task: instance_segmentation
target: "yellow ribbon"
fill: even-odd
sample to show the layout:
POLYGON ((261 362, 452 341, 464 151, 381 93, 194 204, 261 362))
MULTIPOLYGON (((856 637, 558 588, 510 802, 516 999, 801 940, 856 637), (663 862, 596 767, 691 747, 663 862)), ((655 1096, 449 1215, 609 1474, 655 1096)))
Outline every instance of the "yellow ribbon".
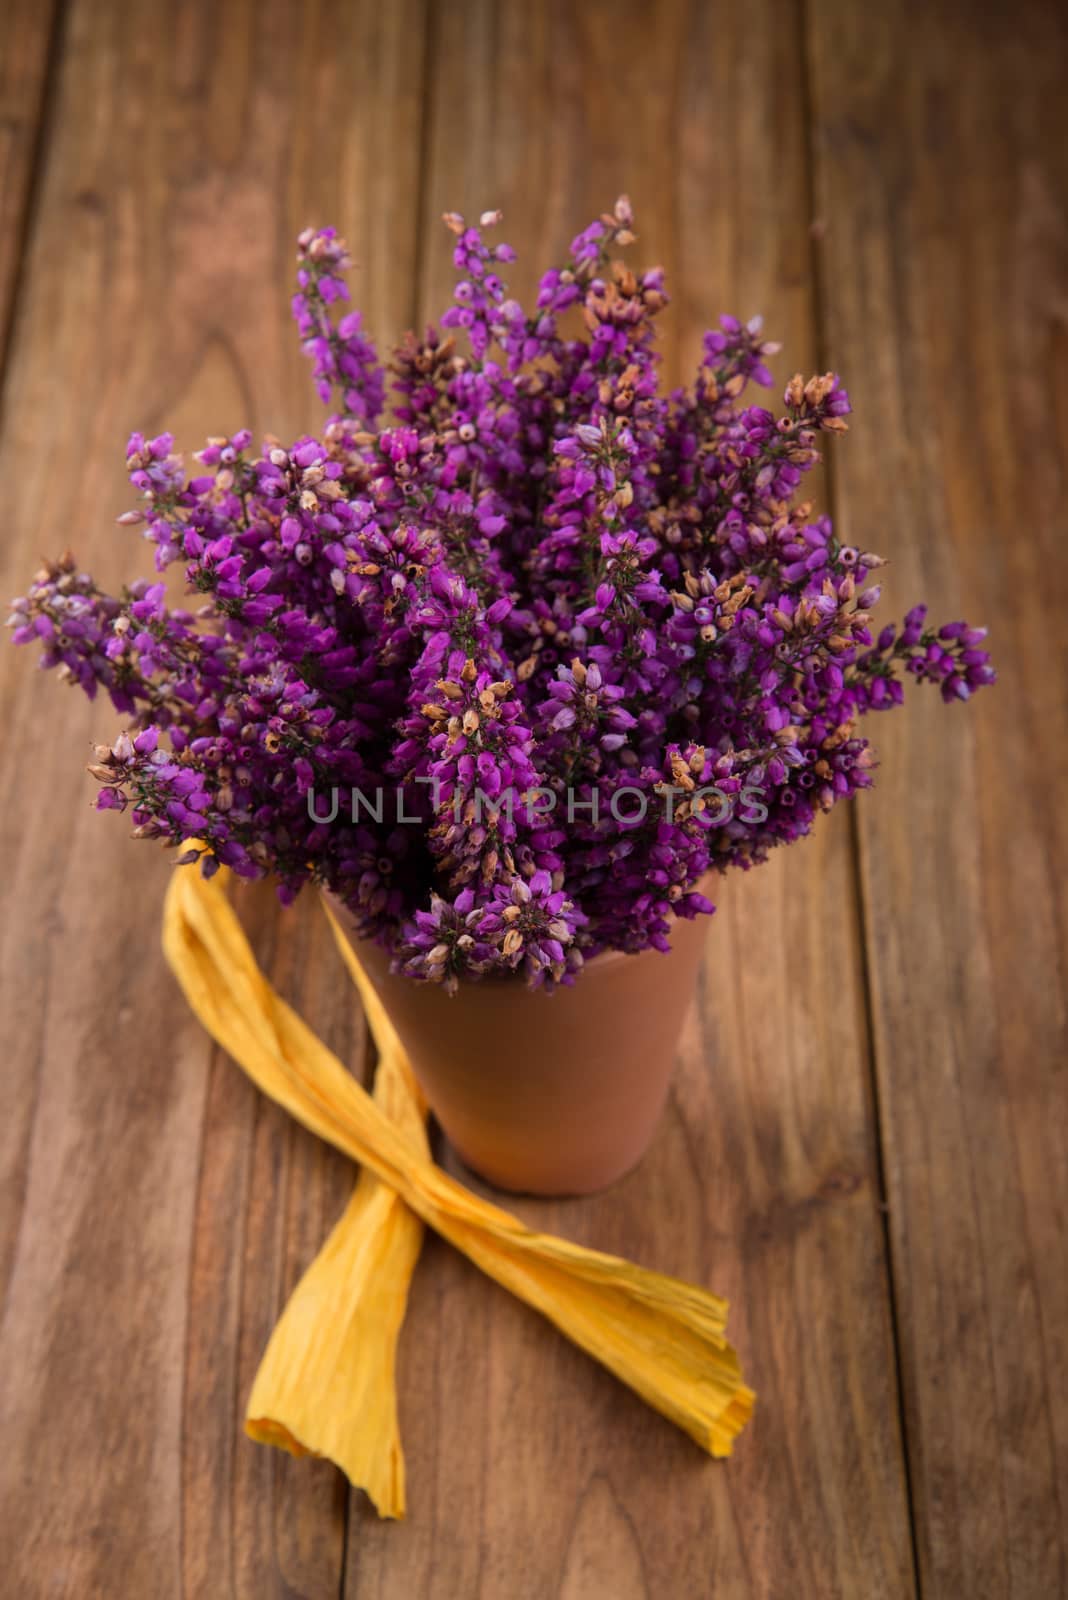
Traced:
POLYGON ((396 1347, 425 1222, 511 1292, 527 1302, 715 1456, 726 1456, 752 1411, 755 1396, 742 1379, 738 1357, 725 1336, 727 1303, 703 1289, 564 1240, 532 1231, 509 1213, 472 1193, 433 1163, 427 1140, 425 1102, 397 1034, 351 946, 324 902, 339 950, 357 987, 379 1056, 372 1098, 277 993, 259 968, 227 896, 223 873, 208 881, 193 868, 175 870, 166 899, 163 930, 164 953, 199 1021, 260 1088, 308 1128, 350 1156, 363 1168, 348 1206, 297 1287, 272 1334, 250 1394, 245 1429, 255 1439, 301 1453, 330 1458, 368 1495, 382 1517, 403 1517, 405 1509, 404 1460, 398 1430, 395 1379, 396 1347))

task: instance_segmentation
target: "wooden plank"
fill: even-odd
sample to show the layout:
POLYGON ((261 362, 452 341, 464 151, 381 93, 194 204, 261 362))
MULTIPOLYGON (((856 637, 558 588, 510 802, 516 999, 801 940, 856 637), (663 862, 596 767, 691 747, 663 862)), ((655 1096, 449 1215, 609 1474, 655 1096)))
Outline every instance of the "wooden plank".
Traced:
MULTIPOLYGON (((401 1414, 409 1465, 409 1522, 385 1528, 359 1505, 351 1522, 345 1592, 362 1597, 601 1597, 911 1595, 913 1584, 873 1132, 867 1100, 868 1058, 848 817, 838 816, 809 843, 725 888, 710 940, 699 1014, 690 1020, 669 1113, 650 1157, 622 1185, 594 1201, 516 1204, 528 1221, 707 1283, 732 1297, 732 1330, 760 1399, 755 1419, 728 1466, 713 1463, 550 1330, 434 1240, 425 1247, 401 1354, 401 1414)), ((643 260, 664 260, 675 299, 665 323, 671 377, 696 365, 701 331, 720 310, 763 311, 798 365, 815 361, 797 13, 776 4, 508 4, 437 7, 421 306, 425 316, 442 308, 450 289, 449 238, 437 221, 442 210, 504 207, 502 235, 522 250, 510 281, 525 292, 576 231, 626 188, 636 204, 643 260)))
POLYGON ((811 13, 820 207, 826 219, 825 274, 828 361, 843 368, 857 408, 856 426, 836 477, 838 510, 852 538, 886 551, 892 612, 928 597, 939 620, 960 615, 989 624, 1001 684, 970 707, 946 711, 926 693, 879 731, 885 766, 860 815, 877 1057, 911 1469, 924 1596, 1037 1597, 1068 1594, 1068 1196, 1065 1015, 1068 732, 1068 572, 1064 491, 1068 302, 1068 17, 1044 4, 861 7, 844 0, 818 0, 811 13))
POLYGON ((22 255, 26 219, 30 201, 35 161, 44 137, 46 86, 50 51, 56 26, 55 0, 11 0, 3 21, 3 48, 0 52, 0 368, 2 372, 17 274, 22 255))
MULTIPOLYGON (((34 674, 27 653, 0 651, 0 704, 9 752, 0 789, 0 841, 6 914, 0 924, 0 1010, 6 1025, 4 1118, 0 1119, 4 1307, 0 1335, 0 1527, 5 1593, 209 1596, 336 1592, 343 1558, 346 1486, 330 1466, 294 1463, 245 1441, 240 1427, 251 1374, 285 1295, 341 1207, 352 1171, 260 1099, 228 1061, 214 1060, 157 953, 165 858, 130 843, 123 826, 89 814, 91 784, 81 771, 91 736, 114 735, 116 717, 34 674)), ((20 591, 44 552, 70 545, 111 583, 151 564, 112 518, 131 502, 121 465, 127 431, 172 423, 184 446, 241 423, 296 432, 320 414, 287 316, 297 230, 311 222, 334 221, 348 234, 363 270, 357 286, 376 330, 411 319, 423 19, 421 6, 238 0, 224 8, 192 1, 162 16, 151 0, 77 0, 68 14, 55 117, 16 323, 0 466, 6 487, 2 586, 20 591)), ((315 907, 276 923, 268 901, 248 907, 281 983, 340 1050, 360 1042, 358 1014, 315 907)))

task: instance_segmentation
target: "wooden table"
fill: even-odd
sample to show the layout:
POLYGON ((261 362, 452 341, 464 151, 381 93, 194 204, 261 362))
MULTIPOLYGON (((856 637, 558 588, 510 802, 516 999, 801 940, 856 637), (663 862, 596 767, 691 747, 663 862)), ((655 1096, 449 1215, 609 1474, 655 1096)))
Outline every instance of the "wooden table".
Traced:
MULTIPOLYGON (((286 309, 298 228, 334 220, 355 248, 358 297, 380 337, 420 322, 445 301, 451 268, 442 210, 503 206, 520 286, 623 188, 634 198, 644 253, 668 267, 675 305, 663 326, 671 376, 693 369, 702 329, 722 310, 763 313, 786 347, 778 371, 840 369, 857 411, 820 490, 851 540, 888 552, 888 616, 925 596, 939 614, 988 621, 1002 683, 971 707, 945 711, 930 692, 875 727, 883 762, 877 789, 766 867, 725 886, 669 1109, 651 1156, 620 1188, 592 1202, 521 1205, 538 1224, 711 1285, 732 1299, 732 1330, 760 1405, 730 1464, 715 1463, 444 1245, 428 1240, 401 1348, 400 1401, 411 1497, 408 1522, 382 1525, 332 1468, 254 1447, 240 1432, 247 1388, 275 1316, 348 1194, 352 1170, 261 1099, 193 1023, 160 958, 157 932, 169 861, 90 809, 87 746, 116 720, 1 652, 4 1078, 0 1370, 0 1590, 17 1597, 324 1596, 520 1600, 524 1597, 1043 1600, 1068 1593, 1068 1169, 1065 1104, 1068 311, 1068 50, 1056 4, 751 0, 723 3, 296 0, 6 0, 0 49, 0 335, 3 341, 3 586, 20 592, 41 554, 73 546, 101 578, 117 583, 146 552, 112 520, 130 501, 121 466, 126 432, 172 425, 184 446, 243 423, 292 435, 318 415, 286 309)), ((280 916, 259 892, 242 905, 277 984, 357 1066, 364 1035, 316 907, 280 916)))

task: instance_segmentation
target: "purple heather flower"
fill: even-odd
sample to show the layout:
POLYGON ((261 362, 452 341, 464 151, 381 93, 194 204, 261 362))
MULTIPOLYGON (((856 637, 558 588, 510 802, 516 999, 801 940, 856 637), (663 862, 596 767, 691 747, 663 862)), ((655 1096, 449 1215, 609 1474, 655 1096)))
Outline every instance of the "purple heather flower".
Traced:
POLYGON ((812 518, 795 495, 827 435, 846 431, 851 402, 835 373, 789 379, 779 411, 743 402, 747 384, 773 385, 761 319, 724 318, 706 336, 693 388, 668 395, 660 385, 654 323, 668 303, 661 269, 634 271, 618 257, 635 239, 626 197, 575 236, 566 260, 544 272, 532 307, 524 309, 504 281, 515 252, 493 236, 501 217, 487 211, 474 226, 451 214, 457 284, 439 326, 405 338, 390 359, 390 412, 381 424, 388 379, 356 311, 346 309, 348 249, 331 228, 301 234, 293 311, 328 416, 318 434, 255 446, 249 430, 206 440, 190 476, 170 434, 130 437, 126 463, 139 503, 119 520, 152 543, 158 571, 179 565, 190 601, 173 606, 174 584, 139 578, 111 597, 67 556, 45 566, 12 609, 13 638, 91 696, 104 687, 124 726, 92 755, 100 809, 127 812, 136 835, 178 847, 204 871, 273 876, 286 903, 309 881, 334 890, 409 976, 446 985, 501 973, 546 988, 570 981, 601 950, 668 949, 674 920, 714 909, 696 885, 712 870, 751 866, 809 831, 816 816, 871 784, 875 761, 859 719, 900 705, 908 680, 935 683, 946 702, 966 699, 995 679, 982 630, 958 620, 933 628, 919 605, 897 626, 874 627, 880 556, 840 542, 828 517, 812 518))

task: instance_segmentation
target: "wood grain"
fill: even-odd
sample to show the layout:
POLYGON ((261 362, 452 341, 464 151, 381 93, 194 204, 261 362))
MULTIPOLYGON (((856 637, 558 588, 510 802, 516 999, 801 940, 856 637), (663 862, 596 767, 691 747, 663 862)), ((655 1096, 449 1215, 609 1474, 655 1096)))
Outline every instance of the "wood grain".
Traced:
POLYGON ((1068 840, 1068 667, 1065 463, 1068 458, 1068 122, 1064 96, 1068 33, 1064 11, 1042 4, 869 7, 817 0, 810 17, 820 206, 826 217, 827 360, 844 371, 858 414, 835 480, 837 509, 852 539, 886 551, 893 609, 928 596, 939 621, 962 614, 988 623, 1001 684, 964 712, 918 692, 907 714, 886 721, 879 788, 859 809, 879 1081, 912 1481, 925 1597, 1041 1597, 1068 1594, 1068 1198, 1065 1001, 1068 840))
MULTIPOLYGON (((22 1596, 347 1596, 367 1600, 741 1600, 745 1598, 1043 1600, 1068 1593, 1068 1110, 1066 1106, 1067 752, 1068 168, 1065 21, 1041 0, 859 6, 848 0, 586 0, 439 0, 186 3, 166 11, 140 0, 8 1, 0 57, 0 345, 4 514, 0 581, 17 593, 42 555, 70 544, 107 583, 127 576, 140 548, 110 520, 130 502, 120 460, 127 431, 172 425, 183 445, 240 422, 296 433, 319 414, 286 312, 296 231, 335 221, 354 246, 357 298, 381 339, 441 310, 452 278, 441 210, 504 207, 520 293, 583 223, 626 188, 639 212, 638 258, 664 260, 675 302, 663 326, 668 377, 683 379, 715 314, 761 310, 786 347, 778 372, 833 363, 850 384, 858 415, 828 474, 833 509, 853 538, 887 551, 891 611, 928 596, 937 614, 989 621, 1002 684, 965 711, 926 695, 874 728, 884 761, 876 790, 797 849, 724 887, 667 1117, 647 1162, 611 1194, 579 1203, 516 1202, 527 1220, 722 1290, 759 1407, 730 1464, 716 1464, 447 1247, 428 1239, 402 1343, 399 1402, 409 1469, 409 1521, 383 1526, 333 1468, 254 1447, 240 1431, 248 1386, 275 1316, 345 1200, 352 1169, 262 1100, 191 1022, 157 952, 166 858, 130 844, 120 821, 91 816, 82 755, 116 723, 0 648, 1 1009, 6 1050, 0 1141, 0 1589, 22 1596)), ((281 916, 263 887, 242 894, 241 912, 275 981, 341 1055, 363 1060, 363 1026, 315 906, 281 916)))
MULTIPOLYGON (((718 1596, 906 1596, 914 1591, 874 1143, 866 1086, 868 1065, 854 876, 847 817, 839 817, 808 844, 725 889, 709 941, 700 1011, 689 1024, 669 1115, 648 1158, 622 1185, 592 1202, 518 1205, 529 1222, 684 1275, 731 1296, 732 1332, 759 1397, 756 1417, 728 1465, 712 1463, 576 1351, 443 1247, 428 1241, 402 1345, 401 1421, 409 1462, 410 1521, 385 1528, 358 1505, 350 1525, 347 1595, 409 1600, 718 1596)), ((799 42, 793 10, 775 5, 506 5, 436 8, 420 305, 425 317, 445 304, 453 277, 441 211, 504 208, 502 234, 522 252, 510 281, 524 293, 585 222, 627 189, 637 207, 640 257, 665 262, 675 302, 664 323, 669 378, 678 379, 698 361, 701 332, 721 310, 765 313, 799 365, 815 360, 799 42)))
POLYGON ((2 19, 3 47, 0 51, 0 372, 3 366, 18 271, 22 256, 25 229, 35 167, 46 135, 46 89, 53 34, 58 31, 55 0, 11 0, 2 19))
MULTIPOLYGON (((11 749, 0 789, 0 857, 5 861, 0 1006, 5 1026, 0 1357, 0 1530, 5 1592, 36 1595, 205 1596, 337 1593, 342 1566, 346 1492, 331 1467, 295 1464, 244 1439, 240 1427, 251 1374, 288 1289, 317 1248, 346 1194, 351 1171, 258 1097, 229 1062, 214 1059, 157 953, 166 860, 90 813, 91 785, 81 772, 91 736, 113 735, 116 717, 34 674, 27 653, 0 652, 0 704, 11 749)), ((356 285, 376 332, 411 319, 422 65, 422 10, 415 4, 183 4, 165 15, 149 0, 76 0, 67 17, 51 134, 36 201, 5 391, 3 587, 18 593, 43 554, 71 544, 107 583, 151 565, 112 517, 131 502, 121 463, 127 431, 171 424, 185 446, 242 422, 294 432, 314 421, 318 410, 287 314, 296 232, 309 222, 335 221, 351 238, 360 266, 356 285)), ((256 896, 248 910, 281 983, 340 1050, 359 1046, 357 1012, 314 909, 279 920, 256 896)))

